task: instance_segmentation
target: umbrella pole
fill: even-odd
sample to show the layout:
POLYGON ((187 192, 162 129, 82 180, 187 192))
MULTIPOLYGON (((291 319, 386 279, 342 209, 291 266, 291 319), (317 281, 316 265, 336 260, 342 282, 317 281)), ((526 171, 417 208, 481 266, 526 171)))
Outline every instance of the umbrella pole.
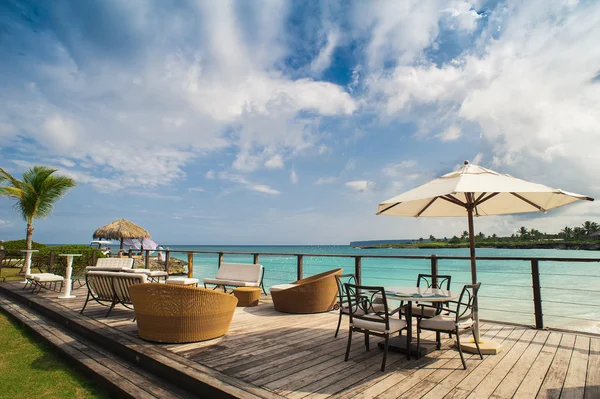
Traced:
MULTIPOLYGON (((473 222, 473 207, 469 205, 467 209, 468 213, 468 225, 470 245, 470 260, 471 270, 472 284, 477 284, 476 262, 475 247, 474 220, 473 222)), ((473 304, 474 308, 474 317, 475 321, 474 328, 474 337, 478 342, 480 341, 479 328, 479 320, 477 298, 473 304)))

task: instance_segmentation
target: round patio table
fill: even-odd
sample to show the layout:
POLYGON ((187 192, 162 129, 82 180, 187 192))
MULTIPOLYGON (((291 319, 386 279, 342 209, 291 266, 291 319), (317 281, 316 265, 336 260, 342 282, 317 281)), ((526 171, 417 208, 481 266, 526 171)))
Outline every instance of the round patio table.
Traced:
MULTIPOLYGON (((458 295, 448 290, 419 287, 385 287, 386 297, 387 301, 402 301, 407 302, 406 311, 406 321, 408 325, 407 332, 409 342, 411 342, 411 354, 417 355, 418 351, 416 344, 412 344, 412 302, 443 303, 457 299, 458 295)), ((394 337, 389 340, 389 350, 397 352, 406 353, 406 339, 402 337, 394 337)), ((436 349, 436 341, 421 340, 421 355, 429 353, 436 349)), ((382 342, 378 346, 383 347, 382 342)))

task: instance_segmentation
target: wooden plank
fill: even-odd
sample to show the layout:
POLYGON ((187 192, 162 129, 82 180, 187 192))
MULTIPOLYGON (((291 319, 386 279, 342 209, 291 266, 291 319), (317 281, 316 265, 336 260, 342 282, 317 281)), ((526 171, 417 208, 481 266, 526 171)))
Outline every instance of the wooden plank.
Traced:
POLYGON ((600 398, 600 338, 592 338, 590 342, 590 349, 586 382, 585 399, 600 398))
MULTIPOLYGON (((492 396, 491 395, 521 357, 530 345, 532 341, 539 332, 535 330, 527 330, 513 346, 510 351, 506 351, 505 356, 496 364, 471 393, 469 398, 486 397, 492 396)), ((518 388, 518 384, 516 381, 510 388, 515 390, 518 388)))
POLYGON ((573 350, 575 340, 575 336, 570 334, 563 334, 559 347, 550 367, 538 394, 537 398, 559 398, 561 393, 573 350))
POLYGON ((542 384, 551 365, 559 345, 562 338, 562 333, 551 332, 540 352, 515 393, 513 397, 516 399, 526 399, 534 397, 537 395, 542 384))
MULTIPOLYGON (((584 398, 590 343, 590 337, 576 336, 573 352, 560 397, 565 399, 584 398)), ((600 373, 600 370, 595 371, 600 373)))

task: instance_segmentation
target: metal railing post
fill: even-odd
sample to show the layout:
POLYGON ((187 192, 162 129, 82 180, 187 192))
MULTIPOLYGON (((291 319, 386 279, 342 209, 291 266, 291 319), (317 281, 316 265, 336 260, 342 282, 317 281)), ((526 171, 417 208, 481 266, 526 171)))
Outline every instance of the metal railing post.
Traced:
POLYGON ((533 290, 534 307, 535 317, 535 327, 538 329, 543 329, 544 327, 542 305, 541 290, 539 268, 539 261, 536 259, 532 259, 531 262, 532 286, 533 290))
POLYGON ((192 252, 188 252, 187 257, 188 255, 188 274, 187 272, 188 278, 192 278, 193 276, 193 259, 194 253, 192 252))
POLYGON ((355 276, 357 286, 362 284, 362 272, 361 268, 362 264, 362 257, 360 256, 356 256, 354 257, 355 263, 355 276))
POLYGON ((170 251, 167 249, 165 252, 165 270, 168 274, 169 269, 169 265, 170 251))
POLYGON ((150 261, 149 250, 145 250, 145 258, 144 267, 147 269, 151 268, 150 267, 150 261))
POLYGON ((254 264, 258 264, 259 262, 259 254, 253 254, 253 262, 254 264))
POLYGON ((296 255, 297 257, 297 280, 301 280, 303 277, 303 255, 296 255))
MULTIPOLYGON (((0 241, 0 278, 2 274, 3 273, 1 273, 4 261, 5 253, 4 249, 2 245, 2 243, 4 242, 0 241)), ((4 282, 5 279, 6 278, 2 278, 4 282)))
POLYGON ((431 267, 432 283, 432 287, 436 288, 440 288, 438 286, 438 281, 437 277, 439 273, 438 272, 438 260, 437 255, 433 254, 431 256, 431 267))
POLYGON ((218 267, 220 270, 221 265, 222 265, 224 258, 224 254, 223 252, 219 252, 218 255, 219 255, 218 258, 218 267))

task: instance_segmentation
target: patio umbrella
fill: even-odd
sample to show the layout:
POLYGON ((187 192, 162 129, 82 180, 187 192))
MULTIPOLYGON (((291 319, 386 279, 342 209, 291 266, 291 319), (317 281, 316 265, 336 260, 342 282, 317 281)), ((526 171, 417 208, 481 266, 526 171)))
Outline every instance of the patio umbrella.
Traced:
POLYGON ((122 250, 124 246, 124 239, 138 239, 151 238, 150 233, 141 227, 125 219, 119 219, 96 230, 93 235, 93 239, 103 239, 120 240, 120 249, 122 250))
MULTIPOLYGON (((457 170, 409 191, 378 204, 377 215, 424 217, 467 217, 470 246, 470 259, 472 283, 477 284, 477 277, 473 217, 545 211, 581 200, 593 201, 593 198, 556 189, 543 185, 525 181, 506 174, 501 174, 465 161, 463 166, 457 170)), ((475 339, 479 339, 477 305, 475 311, 476 324, 475 339)))

